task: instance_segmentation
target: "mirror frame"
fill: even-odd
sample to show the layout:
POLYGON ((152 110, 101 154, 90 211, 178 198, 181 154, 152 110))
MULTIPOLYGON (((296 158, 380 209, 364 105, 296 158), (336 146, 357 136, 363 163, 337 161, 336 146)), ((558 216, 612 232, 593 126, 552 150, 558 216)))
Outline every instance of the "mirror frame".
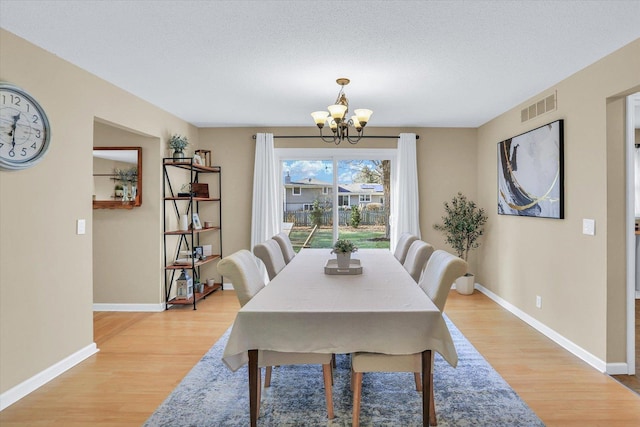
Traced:
POLYGON ((136 197, 134 201, 124 202, 116 200, 111 201, 93 200, 93 209, 130 209, 141 206, 142 200, 142 147, 97 147, 93 146, 93 151, 102 150, 108 150, 112 151, 116 150, 121 151, 137 151, 137 167, 138 171, 137 192, 136 197))

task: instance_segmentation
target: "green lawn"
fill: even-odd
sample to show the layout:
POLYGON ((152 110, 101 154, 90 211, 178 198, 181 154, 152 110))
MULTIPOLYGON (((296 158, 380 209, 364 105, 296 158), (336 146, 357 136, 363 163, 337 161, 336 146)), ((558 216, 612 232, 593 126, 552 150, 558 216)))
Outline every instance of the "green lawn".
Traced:
MULTIPOLYGON (((359 248, 389 248, 389 243, 388 239, 384 239, 384 227, 370 227, 362 228, 340 227, 340 238, 350 240, 356 244, 359 248)), ((332 228, 318 228, 310 242, 310 248, 331 248, 333 244, 332 232, 332 228)), ((293 244, 297 252, 308 236, 312 229, 310 228, 294 227, 289 236, 293 244)))

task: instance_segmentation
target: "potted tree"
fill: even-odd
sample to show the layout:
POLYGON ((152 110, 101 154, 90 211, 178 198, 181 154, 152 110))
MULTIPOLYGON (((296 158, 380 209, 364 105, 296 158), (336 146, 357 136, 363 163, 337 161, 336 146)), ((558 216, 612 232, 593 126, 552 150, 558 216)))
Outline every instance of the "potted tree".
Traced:
MULTIPOLYGON (((444 204, 446 215, 442 217, 443 223, 434 225, 435 229, 444 233, 446 241, 456 252, 459 257, 467 261, 470 250, 478 248, 480 244, 478 240, 483 234, 484 230, 484 226, 488 218, 483 209, 476 206, 475 202, 469 200, 460 191, 452 200, 450 203, 446 202, 444 204)), ((459 293, 467 295, 472 294, 474 289, 475 279, 473 273, 467 273, 466 275, 456 280, 456 289, 459 293)))
POLYGON ((344 239, 338 239, 333 246, 332 254, 335 253, 337 258, 338 268, 343 269, 348 269, 350 265, 351 253, 356 252, 358 249, 352 241, 344 239))

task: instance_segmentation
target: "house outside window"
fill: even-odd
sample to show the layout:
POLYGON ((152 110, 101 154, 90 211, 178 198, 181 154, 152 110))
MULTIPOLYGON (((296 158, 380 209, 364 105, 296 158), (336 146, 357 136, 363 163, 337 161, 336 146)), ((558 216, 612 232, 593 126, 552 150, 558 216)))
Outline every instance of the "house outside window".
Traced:
POLYGON ((292 187, 292 195, 297 196, 301 195, 301 187, 292 187))
POLYGON ((305 203, 304 205, 303 203, 303 210, 305 211, 309 211, 313 210, 313 204, 309 204, 305 203))
POLYGON ((360 194, 359 197, 359 201, 362 202, 371 202, 371 195, 369 194, 360 194))
POLYGON ((329 194, 329 187, 323 187, 323 194, 325 195, 329 194))
POLYGON ((339 195, 338 198, 338 206, 350 206, 349 200, 349 196, 347 195, 339 195))

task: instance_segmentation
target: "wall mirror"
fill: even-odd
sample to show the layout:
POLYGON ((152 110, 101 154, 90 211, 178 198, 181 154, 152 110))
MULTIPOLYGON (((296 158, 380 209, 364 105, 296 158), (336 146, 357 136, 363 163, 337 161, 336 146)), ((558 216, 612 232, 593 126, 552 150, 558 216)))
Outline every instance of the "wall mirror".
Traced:
POLYGON ((142 147, 93 147, 93 209, 130 209, 141 205, 142 197, 142 147))

